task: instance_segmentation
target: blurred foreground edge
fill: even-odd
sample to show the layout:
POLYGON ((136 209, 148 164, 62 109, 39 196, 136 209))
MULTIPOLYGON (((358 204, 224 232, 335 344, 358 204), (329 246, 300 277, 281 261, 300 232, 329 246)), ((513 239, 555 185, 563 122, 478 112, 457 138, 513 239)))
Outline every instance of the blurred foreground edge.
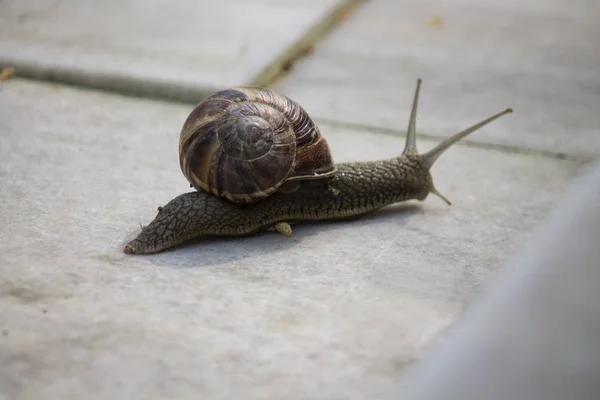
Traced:
POLYGON ((402 390, 397 392, 395 398, 411 400, 472 400, 520 399, 535 400, 567 400, 600 399, 600 162, 596 162, 586 176, 580 180, 547 221, 542 224, 528 245, 503 271, 492 286, 488 288, 465 314, 459 324, 444 343, 427 355, 412 372, 402 390))

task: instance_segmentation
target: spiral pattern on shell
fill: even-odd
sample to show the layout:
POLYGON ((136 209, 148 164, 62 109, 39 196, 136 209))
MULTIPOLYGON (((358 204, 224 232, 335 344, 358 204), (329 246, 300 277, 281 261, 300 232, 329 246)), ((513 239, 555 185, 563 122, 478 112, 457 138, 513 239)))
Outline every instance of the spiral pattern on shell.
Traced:
POLYGON ((254 87, 238 87, 214 93, 205 99, 190 113, 181 130, 179 146, 180 169, 193 187, 227 199, 235 203, 250 203, 268 197, 289 181, 323 179, 331 177, 336 171, 329 146, 316 125, 302 107, 292 100, 269 89, 254 87))

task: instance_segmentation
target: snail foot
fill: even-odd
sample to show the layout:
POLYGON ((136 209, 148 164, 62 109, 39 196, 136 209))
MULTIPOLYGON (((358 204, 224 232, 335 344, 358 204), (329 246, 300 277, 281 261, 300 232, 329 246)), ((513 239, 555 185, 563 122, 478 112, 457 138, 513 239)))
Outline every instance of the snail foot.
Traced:
POLYGON ((270 231, 278 232, 287 237, 291 237, 292 235, 292 229, 290 224, 286 222, 279 222, 266 229, 270 231))

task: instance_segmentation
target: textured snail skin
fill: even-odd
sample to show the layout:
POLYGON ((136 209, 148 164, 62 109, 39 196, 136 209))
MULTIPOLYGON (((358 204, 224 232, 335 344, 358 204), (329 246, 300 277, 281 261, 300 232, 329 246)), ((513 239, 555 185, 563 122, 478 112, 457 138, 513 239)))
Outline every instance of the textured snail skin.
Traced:
POLYGON ((178 196, 161 209, 153 221, 141 231, 139 235, 125 247, 124 252, 132 254, 144 254, 155 253, 180 244, 197 237, 206 236, 239 236, 251 234, 270 227, 278 222, 329 220, 354 217, 368 213, 394 203, 413 199, 424 200, 433 187, 431 177, 426 167, 421 164, 419 154, 409 154, 389 160, 338 164, 338 172, 327 184, 304 181, 298 190, 289 194, 277 193, 262 201, 244 206, 237 206, 210 194, 200 191, 189 192, 178 196))

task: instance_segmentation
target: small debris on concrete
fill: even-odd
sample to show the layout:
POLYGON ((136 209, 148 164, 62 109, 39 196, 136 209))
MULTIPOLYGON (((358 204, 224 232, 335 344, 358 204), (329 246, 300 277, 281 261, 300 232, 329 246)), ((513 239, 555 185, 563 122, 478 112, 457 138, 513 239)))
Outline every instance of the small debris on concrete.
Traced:
POLYGON ((15 75, 15 69, 11 67, 5 67, 1 70, 0 75, 0 81, 2 82, 7 81, 14 77, 15 75))
POLYGON ((431 28, 438 29, 442 29, 443 25, 443 19, 441 16, 437 15, 434 15, 430 16, 427 23, 431 28))

